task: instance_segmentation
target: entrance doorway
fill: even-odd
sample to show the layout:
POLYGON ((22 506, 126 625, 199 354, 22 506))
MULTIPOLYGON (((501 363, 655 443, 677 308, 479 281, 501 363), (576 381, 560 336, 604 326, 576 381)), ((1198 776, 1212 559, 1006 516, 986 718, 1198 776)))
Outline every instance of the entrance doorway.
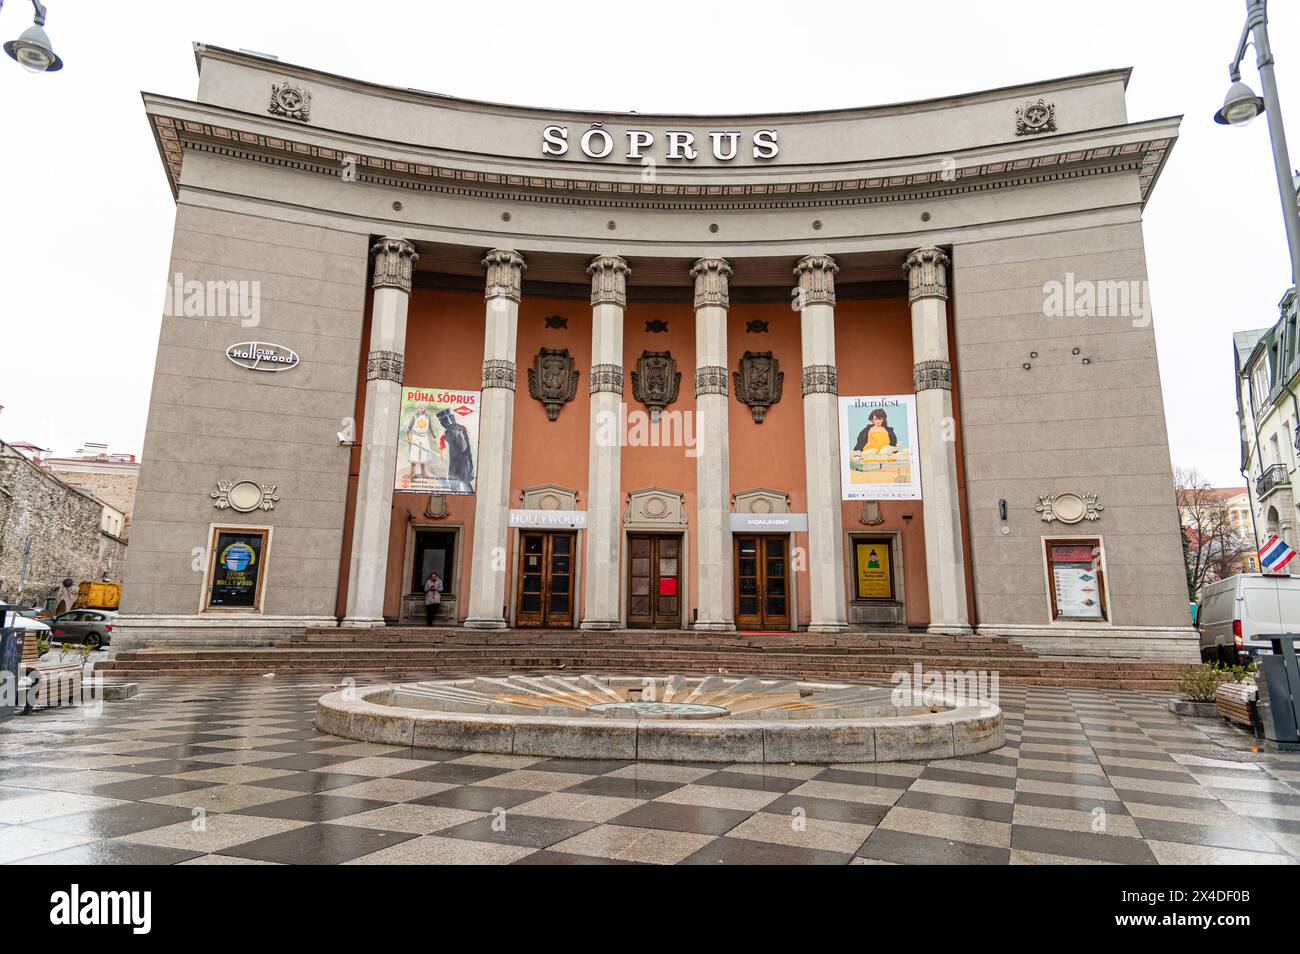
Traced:
POLYGON ((436 620, 456 619, 456 583, 454 579, 456 530, 430 530, 420 529, 415 531, 411 571, 410 588, 404 603, 410 603, 412 608, 408 615, 412 621, 424 621, 424 586, 431 572, 436 572, 443 584, 442 600, 435 615, 436 620))
POLYGON ((627 625, 631 628, 675 629, 681 627, 680 587, 681 541, 680 535, 631 534, 628 538, 629 555, 628 568, 628 602, 627 625))
POLYGON ((788 537, 783 535, 739 534, 734 537, 735 559, 735 621, 738 628, 785 630, 790 629, 790 616, 788 566, 788 537))
POLYGON ((572 628, 574 620, 573 599, 573 568, 576 534, 569 532, 546 532, 526 531, 520 533, 520 564, 518 576, 517 611, 516 625, 524 627, 572 628))

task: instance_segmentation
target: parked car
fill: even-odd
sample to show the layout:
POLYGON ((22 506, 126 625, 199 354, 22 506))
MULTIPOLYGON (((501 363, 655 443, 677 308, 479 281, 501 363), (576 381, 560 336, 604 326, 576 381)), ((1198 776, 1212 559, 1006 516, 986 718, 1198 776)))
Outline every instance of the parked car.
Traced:
POLYGON ((36 609, 25 607, 15 607, 6 614, 7 618, 2 624, 27 630, 35 636, 48 636, 52 630, 46 621, 35 618, 36 609))
POLYGON ((55 617, 50 621, 52 641, 63 643, 84 643, 96 649, 110 644, 114 619, 118 616, 116 612, 105 610, 74 610, 55 617))
POLYGON ((1204 662, 1241 663, 1252 655, 1271 651, 1271 643, 1262 637, 1269 634, 1300 632, 1300 576, 1292 576, 1254 573, 1233 576, 1204 587, 1201 592, 1198 625, 1200 632, 1201 657, 1204 662))

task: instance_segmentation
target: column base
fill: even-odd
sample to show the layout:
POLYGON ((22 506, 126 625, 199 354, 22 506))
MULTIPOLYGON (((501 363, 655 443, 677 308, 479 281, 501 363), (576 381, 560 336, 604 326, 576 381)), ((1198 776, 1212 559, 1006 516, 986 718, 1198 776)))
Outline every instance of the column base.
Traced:
POLYGON ((736 632, 736 627, 733 621, 726 620, 697 620, 691 625, 691 629, 695 630, 711 632, 736 632))
POLYGON ((379 628, 387 625, 386 620, 382 618, 364 617, 346 617, 338 623, 341 628, 354 628, 358 629, 379 628))
POLYGON ((927 634, 939 635, 974 636, 974 630, 970 625, 955 623, 949 624, 939 623, 928 625, 926 630, 927 634))
POLYGON ((484 630, 499 630, 508 628, 505 619, 495 618, 467 618, 462 624, 464 628, 484 630))
POLYGON ((612 621, 602 620, 583 620, 579 625, 579 629, 593 631, 610 631, 620 629, 622 625, 620 621, 616 620, 612 621))
POLYGON ((806 632, 818 634, 826 634, 842 633, 850 631, 847 623, 833 623, 824 622, 820 623, 810 623, 806 632))

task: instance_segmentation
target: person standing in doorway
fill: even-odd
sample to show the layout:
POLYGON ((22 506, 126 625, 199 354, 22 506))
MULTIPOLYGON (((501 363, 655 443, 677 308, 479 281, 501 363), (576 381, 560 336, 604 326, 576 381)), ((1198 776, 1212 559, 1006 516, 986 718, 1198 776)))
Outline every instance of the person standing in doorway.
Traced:
POLYGON ((424 586, 426 619, 426 625, 431 626, 441 603, 441 596, 444 586, 436 571, 431 571, 430 575, 424 586))

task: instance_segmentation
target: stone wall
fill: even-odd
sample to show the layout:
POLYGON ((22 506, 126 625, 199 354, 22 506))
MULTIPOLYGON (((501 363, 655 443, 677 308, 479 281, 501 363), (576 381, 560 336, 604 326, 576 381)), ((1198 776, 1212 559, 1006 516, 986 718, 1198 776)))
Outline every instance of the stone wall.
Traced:
POLYGON ((78 583, 108 576, 110 580, 121 581, 127 542, 101 531, 102 503, 66 484, 8 448, 0 447, 0 601, 42 606, 48 597, 68 608, 75 601, 78 583), (25 543, 31 537, 24 582, 20 592, 25 543), (73 580, 72 588, 63 588, 64 579, 73 580))
POLYGON ((76 488, 83 490, 124 514, 125 522, 122 538, 128 540, 134 505, 138 473, 109 473, 89 472, 82 470, 62 470, 58 465, 51 465, 50 470, 66 483, 76 488))

